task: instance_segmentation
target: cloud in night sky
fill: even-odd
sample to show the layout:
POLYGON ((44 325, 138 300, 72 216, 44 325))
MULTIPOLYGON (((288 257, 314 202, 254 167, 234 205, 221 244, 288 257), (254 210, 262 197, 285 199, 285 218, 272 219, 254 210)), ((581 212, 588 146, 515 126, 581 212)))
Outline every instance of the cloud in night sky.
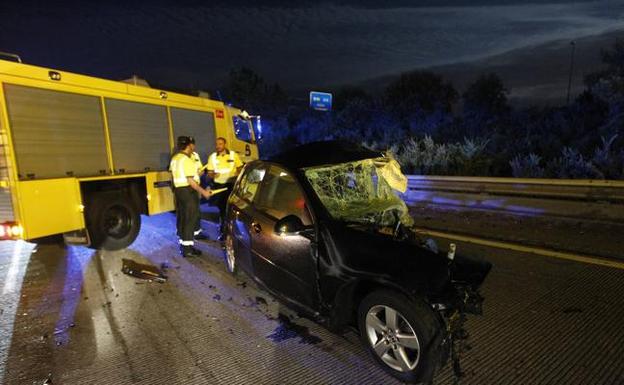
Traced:
POLYGON ((290 3, 275 1, 259 7, 256 2, 236 0, 219 5, 187 0, 179 7, 163 1, 142 5, 132 2, 90 5, 77 2, 75 6, 25 5, 3 3, 0 7, 0 50, 20 53, 30 63, 111 78, 126 77, 134 73, 178 87, 212 88, 222 80, 230 69, 244 65, 255 69, 267 78, 281 83, 288 88, 301 88, 354 82, 418 68, 474 60, 527 46, 609 32, 624 27, 624 1, 546 2, 491 1, 487 0, 466 2, 457 0, 419 2, 415 7, 408 1, 391 1, 380 7, 376 2, 335 1, 316 6, 313 2, 290 3))

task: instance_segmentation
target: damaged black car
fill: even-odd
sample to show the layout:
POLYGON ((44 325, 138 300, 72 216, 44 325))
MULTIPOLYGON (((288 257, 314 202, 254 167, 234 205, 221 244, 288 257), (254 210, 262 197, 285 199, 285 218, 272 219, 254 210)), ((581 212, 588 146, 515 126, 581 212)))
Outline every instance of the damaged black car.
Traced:
POLYGON ((359 331, 362 342, 374 358, 388 373, 405 382, 430 382, 438 369, 451 360, 457 373, 459 369, 458 346, 466 336, 463 326, 466 313, 481 314, 482 297, 477 292, 492 266, 487 262, 463 257, 452 248, 441 252, 432 240, 421 239, 416 233, 407 207, 396 191, 405 191, 406 179, 396 161, 381 153, 348 142, 328 141, 304 145, 265 161, 255 161, 247 164, 238 179, 228 202, 225 244, 227 269, 234 274, 240 269, 281 300, 337 332, 352 326, 359 331))

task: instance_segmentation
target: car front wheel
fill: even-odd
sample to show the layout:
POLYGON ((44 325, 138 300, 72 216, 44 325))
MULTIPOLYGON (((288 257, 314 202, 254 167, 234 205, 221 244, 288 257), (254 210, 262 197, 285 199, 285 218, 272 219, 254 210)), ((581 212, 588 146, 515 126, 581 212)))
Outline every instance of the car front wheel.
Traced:
POLYGON ((441 325, 432 310, 428 309, 425 304, 410 300, 402 294, 386 290, 381 290, 372 293, 365 297, 358 308, 358 321, 361 339, 367 349, 377 362, 389 373, 402 381, 412 383, 430 382, 440 361, 441 325))

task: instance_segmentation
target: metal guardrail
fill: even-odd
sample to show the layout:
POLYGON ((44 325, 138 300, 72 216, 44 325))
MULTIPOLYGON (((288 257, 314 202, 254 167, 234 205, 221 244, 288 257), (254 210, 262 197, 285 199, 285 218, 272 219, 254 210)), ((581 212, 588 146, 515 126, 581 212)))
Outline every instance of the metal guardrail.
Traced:
POLYGON ((624 222, 624 181, 602 180, 568 180, 512 178, 463 177, 428 176, 409 175, 408 180, 408 191, 402 196, 409 205, 426 205, 449 206, 466 209, 495 211, 539 215, 547 215, 624 222))

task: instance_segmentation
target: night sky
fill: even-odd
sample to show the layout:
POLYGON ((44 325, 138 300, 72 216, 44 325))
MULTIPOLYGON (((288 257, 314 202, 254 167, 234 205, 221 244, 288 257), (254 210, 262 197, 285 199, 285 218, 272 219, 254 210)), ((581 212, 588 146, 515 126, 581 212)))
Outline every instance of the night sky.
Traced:
POLYGON ((538 46, 561 40, 570 40, 624 30, 624 1, 586 1, 582 2, 494 0, 392 1, 341 1, 325 2, 303 1, 254 1, 236 0, 227 2, 195 1, 168 2, 154 1, 145 4, 135 1, 100 2, 95 4, 84 2, 31 2, 4 0, 0 5, 0 51, 20 53, 25 62, 113 79, 126 78, 135 73, 154 83, 173 87, 214 90, 222 83, 230 69, 247 65, 270 81, 276 81, 292 91, 361 82, 414 69, 477 60, 530 46, 538 46))

